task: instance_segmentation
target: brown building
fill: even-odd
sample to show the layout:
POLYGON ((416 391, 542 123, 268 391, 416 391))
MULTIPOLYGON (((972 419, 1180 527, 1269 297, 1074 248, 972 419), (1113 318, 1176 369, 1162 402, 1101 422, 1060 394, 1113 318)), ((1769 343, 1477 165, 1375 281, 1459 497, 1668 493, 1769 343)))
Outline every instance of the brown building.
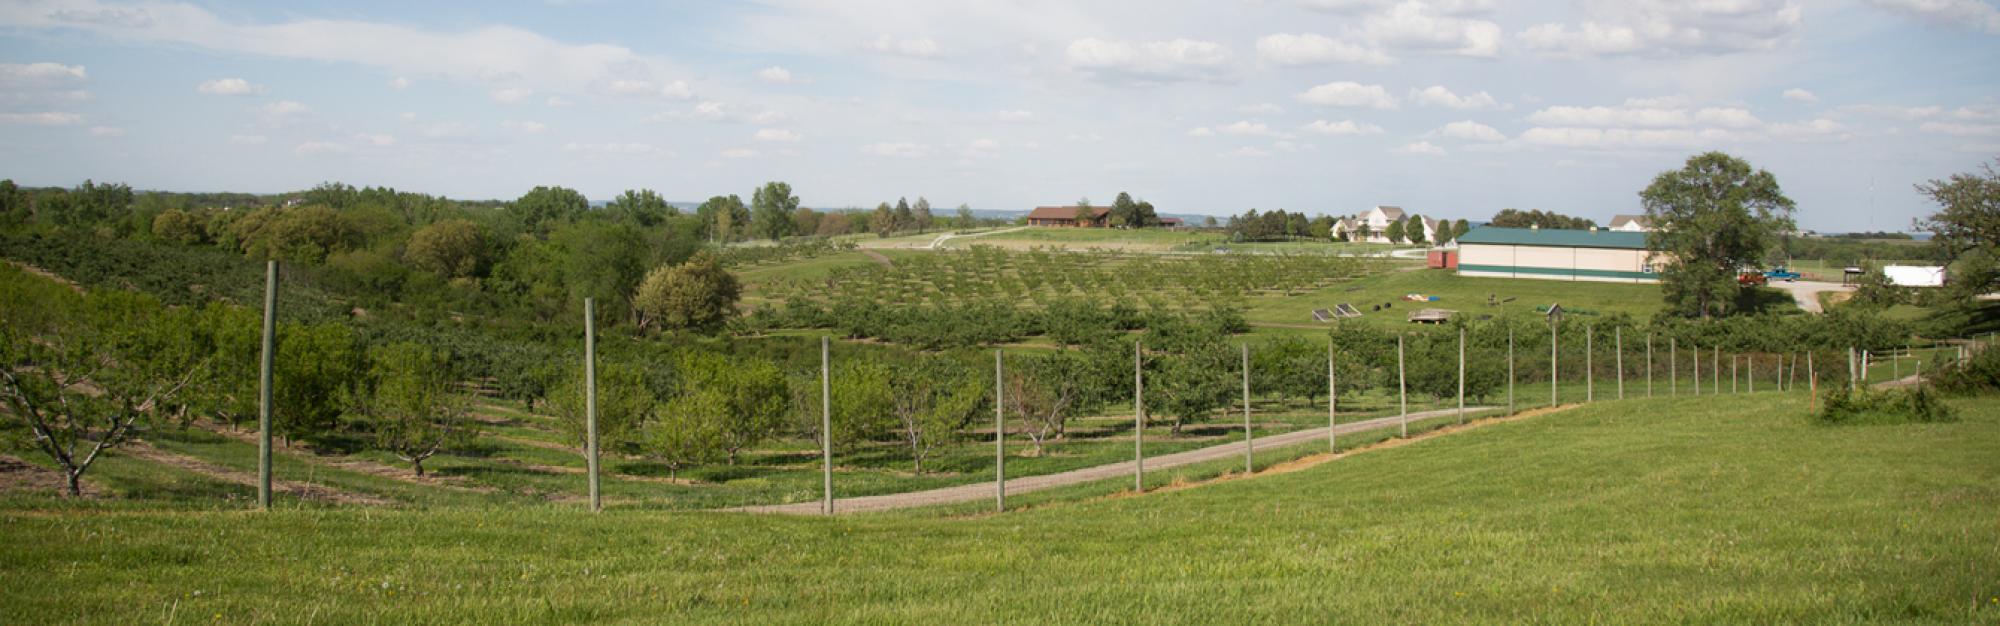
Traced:
POLYGON ((1089 207, 1083 217, 1079 220, 1079 209, 1085 207, 1069 206, 1044 206, 1034 208, 1027 216, 1028 224, 1032 226, 1086 227, 1098 228, 1107 226, 1110 207, 1089 207))

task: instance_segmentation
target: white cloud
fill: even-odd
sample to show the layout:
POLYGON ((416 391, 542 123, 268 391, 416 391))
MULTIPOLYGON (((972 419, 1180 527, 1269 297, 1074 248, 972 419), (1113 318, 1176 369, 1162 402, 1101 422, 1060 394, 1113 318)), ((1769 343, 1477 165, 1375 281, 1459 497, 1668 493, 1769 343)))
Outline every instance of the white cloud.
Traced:
POLYGON ((672 100, 687 100, 695 97, 692 88, 684 81, 673 81, 661 86, 646 80, 620 80, 609 81, 604 88, 612 95, 626 97, 656 97, 672 100))
POLYGON ((1504 141, 1506 137, 1495 128, 1470 120, 1465 120, 1446 124, 1437 130, 1437 134, 1443 137, 1473 141, 1490 142, 1504 141))
POLYGON ((1324 120, 1317 120, 1302 127, 1305 132, 1318 134, 1342 136, 1349 135, 1372 135, 1381 134, 1385 131, 1380 127, 1372 124, 1358 123, 1351 120, 1344 120, 1337 122, 1331 122, 1324 120))
POLYGON ((999 141, 989 138, 979 138, 968 142, 965 148, 960 151, 961 156, 971 159, 990 158, 998 155, 994 154, 1001 146, 999 141))
POLYGON ((1627 106, 1612 107, 1600 106, 1581 107, 1577 106, 1556 106, 1546 108, 1529 115, 1527 119, 1531 123, 1549 126, 1601 127, 1631 126, 1648 127, 1678 127, 1692 125, 1692 117, 1683 109, 1648 106, 1632 106, 1629 101, 1627 106))
POLYGON ((402 90, 413 84, 411 80, 405 77, 397 77, 388 81, 387 84, 391 89, 402 90))
POLYGON ((1894 118, 1905 120, 1916 120, 1935 116, 1945 113, 1944 108, 1939 106, 1918 106, 1874 105, 1865 104, 1843 106, 1838 111, 1842 113, 1894 118))
POLYGON ((254 145, 266 143, 269 138, 263 135, 255 135, 237 134, 229 137, 229 142, 234 144, 249 145, 254 145))
POLYGON ((776 66, 772 66, 758 70, 755 75, 758 79, 768 83, 777 84, 790 84, 794 82, 794 78, 790 71, 782 67, 776 66))
POLYGON ((1958 136, 1985 136, 2000 135, 2000 124, 1971 124, 1951 122, 1927 122, 1919 126, 1919 131, 1958 136))
POLYGON ((1219 133, 1236 136, 1255 136, 1280 137, 1281 133, 1274 133, 1265 123, 1243 120, 1215 128, 1219 133))
POLYGON ((754 158, 760 155, 756 149, 742 148, 731 148, 722 150, 719 154, 722 158, 731 159, 743 159, 754 158))
POLYGON ((1360 107, 1382 109, 1397 109, 1397 101, 1386 89, 1379 85, 1364 85, 1352 82, 1341 81, 1319 85, 1297 95, 1296 98, 1302 102, 1325 106, 1352 107, 1360 107))
POLYGON ((1844 139, 1852 137, 1844 126, 1830 119, 1820 118, 1802 122, 1773 124, 1769 128, 1769 133, 1775 138, 1808 140, 1813 139, 1844 139))
POLYGON ((308 106, 300 102, 289 100, 281 100, 268 103, 259 108, 260 112, 267 116, 274 117, 286 117, 305 113, 311 110, 308 106))
POLYGON ((551 96, 545 100, 545 106, 552 108, 563 108, 573 106, 573 102, 567 99, 557 96, 551 96))
POLYGON ((1033 121, 1034 115, 1032 111, 1024 110, 1001 110, 996 115, 998 120, 1004 122, 1026 122, 1033 121))
POLYGON ((1990 3, 1979 0, 1865 0, 1870 4, 1889 10, 1911 16, 1937 25, 1966 28, 1990 34, 2000 34, 2000 9, 1990 3))
POLYGON ((1071 68, 1100 78, 1141 82, 1203 81, 1225 81, 1233 78, 1232 55, 1225 46, 1214 42, 1186 39, 1134 43, 1085 38, 1073 41, 1065 50, 1065 60, 1071 68))
POLYGON ((1317 34, 1293 34, 1279 33, 1260 38, 1255 45, 1259 58, 1274 64, 1290 66, 1316 65, 1337 63, 1379 65, 1385 65, 1394 61, 1381 50, 1363 45, 1333 39, 1317 34))
POLYGON ((1764 123, 1746 110, 1739 108, 1704 108, 1696 112, 1694 118, 1695 122, 1699 124, 1732 128, 1750 128, 1760 126, 1764 123))
POLYGON ((922 158, 932 155, 932 149, 929 145, 909 142, 879 142, 865 145, 860 148, 861 153, 871 156, 901 158, 922 158))
POLYGON ((1211 137, 1216 135, 1215 131, 1208 127, 1204 126, 1191 129, 1187 132, 1187 136, 1198 137, 1211 137))
POLYGON ((883 53, 915 58, 932 58, 940 55, 941 50, 936 41, 928 37, 910 38, 897 38, 887 34, 883 34, 872 40, 865 42, 862 47, 868 50, 883 53))
POLYGON ((462 82, 489 86, 502 83, 537 90, 580 92, 593 85, 616 79, 654 79, 677 74, 673 64, 661 57, 645 56, 617 44, 560 42, 516 26, 483 26, 455 31, 434 31, 395 23, 316 18, 260 23, 235 18, 245 12, 231 11, 227 18, 195 3, 160 0, 130 4, 104 5, 95 0, 66 0, 53 6, 0 9, 0 26, 55 32, 80 32, 124 42, 153 43, 276 58, 352 64, 389 70, 399 76, 444 77, 462 82))
POLYGON ((664 111, 646 116, 640 121, 651 123, 674 121, 698 121, 728 123, 745 123, 761 125, 781 124, 787 117, 781 112, 770 110, 753 113, 744 112, 735 107, 722 102, 712 101, 700 101, 686 109, 664 111))
POLYGON ((795 142, 801 140, 802 136, 787 129, 767 128, 757 130, 753 135, 753 139, 757 141, 774 142, 795 142))
POLYGON ((246 80, 239 78, 226 78, 204 81, 198 84, 196 88, 196 92, 207 95, 240 96, 260 94, 266 90, 261 86, 254 85, 246 80))
POLYGON ((1782 97, 1786 100, 1811 104, 1819 101, 1818 97, 1810 91, 1799 88, 1792 88, 1782 91, 1782 97))
POLYGON ((37 113, 0 113, 0 124, 51 126, 72 125, 80 123, 83 119, 80 114, 68 112, 39 112, 37 113))
POLYGON ((317 141, 310 141, 297 144, 294 148, 294 153, 301 156, 309 156, 327 154, 341 154, 350 151, 349 146, 340 143, 317 141))
POLYGON ((1774 49, 1793 39, 1803 22, 1803 0, 1628 0, 1617 2, 1590 3, 1585 6, 1586 19, 1577 24, 1547 23, 1529 27, 1517 36, 1528 48, 1553 56, 1580 56, 1644 54, 1723 53, 1774 49))
POLYGON ((1522 143, 1535 146, 1582 149, 1694 149, 1736 137, 1728 131, 1717 129, 1684 129, 1582 128, 1553 128, 1535 127, 1523 132, 1519 138, 1522 143))
POLYGON ((81 82, 87 79, 87 72, 84 66, 74 66, 50 62, 37 62, 24 64, 0 63, 0 84, 11 87, 60 85, 81 82))
POLYGON ((570 142, 561 147, 564 152, 601 156, 610 155, 633 155, 646 156, 665 155, 666 153, 652 144, 636 142, 581 143, 577 142, 570 142))
POLYGON ((1394 152, 1398 154, 1408 155, 1431 156, 1442 155, 1447 152, 1442 148, 1426 141, 1419 141, 1410 143, 1395 149, 1394 152))
POLYGON ((107 126, 94 126, 89 129, 89 133, 93 136, 100 137, 120 137, 126 134, 124 128, 107 126))
POLYGON ((1387 11, 1365 17, 1360 31, 1366 39, 1386 48, 1479 57, 1494 57, 1498 55, 1503 32, 1498 24, 1488 21, 1454 17, 1430 3, 1410 1, 1393 5, 1387 11))
POLYGON ((1271 151, 1253 147, 1245 146, 1221 153, 1218 156, 1226 158, 1259 158, 1271 156, 1271 151))
POLYGON ((388 147, 396 145, 398 141, 393 135, 383 134, 360 134, 356 136, 356 141, 377 147, 388 147))
POLYGON ((502 122, 501 126, 506 129, 520 132, 528 134, 539 134, 547 130, 546 124, 534 121, 516 121, 510 120, 502 122))
POLYGON ((493 101, 504 104, 512 104, 521 102, 533 95, 534 90, 521 87, 508 87, 491 90, 489 94, 493 101))
POLYGON ((1285 110, 1281 107, 1271 103, 1260 103, 1258 104, 1242 106, 1237 108, 1238 112, 1250 115, 1275 115, 1282 114, 1285 110))
POLYGON ((1420 90, 1412 90, 1410 98, 1421 105, 1436 106, 1465 110, 1500 108, 1499 102, 1485 90, 1466 96, 1461 96, 1440 85, 1434 85, 1420 90))

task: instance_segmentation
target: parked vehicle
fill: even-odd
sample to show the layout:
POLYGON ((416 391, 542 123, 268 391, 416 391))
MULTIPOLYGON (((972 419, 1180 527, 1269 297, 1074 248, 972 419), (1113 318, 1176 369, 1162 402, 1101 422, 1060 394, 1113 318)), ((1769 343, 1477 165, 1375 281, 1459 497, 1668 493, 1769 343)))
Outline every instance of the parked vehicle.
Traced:
POLYGON ((1801 274, 1790 270, 1784 266, 1779 266, 1768 271, 1764 272, 1763 276, 1767 279, 1772 279, 1783 280, 1787 282, 1795 282, 1800 278, 1801 274))
POLYGON ((1737 280, 1739 285, 1748 286, 1763 286, 1768 284, 1768 279, 1765 274, 1757 271, 1746 271, 1740 273, 1737 280))

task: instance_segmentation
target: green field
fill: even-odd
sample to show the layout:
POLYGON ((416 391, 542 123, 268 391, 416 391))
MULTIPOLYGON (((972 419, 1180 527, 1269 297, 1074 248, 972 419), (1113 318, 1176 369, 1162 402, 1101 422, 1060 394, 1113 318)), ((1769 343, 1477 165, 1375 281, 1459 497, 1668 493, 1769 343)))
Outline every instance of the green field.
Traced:
POLYGON ((1625 313, 1644 321, 1663 306, 1658 285, 1581 282, 1460 276, 1449 270, 1414 269, 1407 271, 1385 271, 1297 296, 1263 295, 1246 298, 1248 320, 1253 324, 1312 325, 1311 310, 1349 303, 1363 311, 1362 323, 1407 326, 1407 313, 1420 308, 1444 308, 1475 316, 1487 315, 1530 314, 1552 303, 1559 303, 1568 310, 1582 313, 1581 318, 1625 313), (1415 302, 1402 300, 1406 293, 1440 297, 1436 302, 1415 302), (1378 312, 1370 309, 1386 303, 1394 306, 1378 312), (1489 307, 1489 296, 1500 303, 1489 307))
POLYGON ((2 513, 0 621, 15 623, 279 622, 284 623, 566 623, 585 622, 870 623, 1728 622, 1732 623, 1993 622, 2000 608, 2000 401, 1958 401, 1962 422, 1924 425, 1826 427, 1805 419, 1802 395, 1762 394, 1726 400, 1685 398, 1601 403, 1367 453, 1298 471, 1148 495, 1043 505, 1002 515, 922 512, 821 519, 617 510, 594 516, 571 506, 450 505, 413 508, 281 509, 270 514, 53 506, 2 513))

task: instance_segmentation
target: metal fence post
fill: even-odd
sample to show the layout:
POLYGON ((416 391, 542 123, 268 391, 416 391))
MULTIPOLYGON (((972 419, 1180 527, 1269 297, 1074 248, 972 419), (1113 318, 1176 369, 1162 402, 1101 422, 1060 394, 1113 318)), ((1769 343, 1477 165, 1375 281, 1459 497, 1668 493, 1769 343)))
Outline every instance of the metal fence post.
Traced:
POLYGON ((267 261, 266 272, 266 289, 263 314, 259 383, 259 448, 258 507, 263 510, 270 509, 272 497, 272 467, 273 373, 275 353, 275 322, 278 281, 278 261, 267 261))
POLYGON ((1254 445, 1251 418, 1249 366, 1249 356, 1247 344, 1241 344, 1242 364, 1243 409, 1245 430, 1245 452, 1246 474, 1254 472, 1254 445))
MULTIPOLYGON (((831 431, 830 390, 830 338, 822 335, 822 423, 821 427, 823 478, 822 512, 826 515, 832 515, 834 511, 831 452, 831 439, 833 435, 831 431)), ((996 395, 996 406, 999 399, 996 395)))
POLYGON ((1508 383, 1507 387, 1508 405, 1508 412, 1511 416, 1515 411, 1515 389, 1516 379, 1514 331, 1510 324, 1508 331, 1508 349, 1507 353, 1508 371, 1508 383))
POLYGON ((1670 373, 1670 396, 1678 396, 1678 372, 1677 349, 1677 338, 1670 337, 1669 367, 1670 373))
POLYGON ((1813 355, 1811 351, 1807 351, 1806 356, 1808 372, 1809 396, 1809 412, 1816 412, 1816 376, 1814 375, 1813 360, 1813 355))
POLYGON ((995 432, 994 439, 996 459, 995 486, 996 512, 1004 512, 1005 490, 1004 451, 1004 379, 1001 349, 995 349, 995 432))
POLYGON ((1586 324, 1586 403, 1594 402, 1594 345, 1594 327, 1586 324))
POLYGON ((586 432, 589 505, 594 513, 602 510, 600 491, 600 457, 597 421, 597 400, 594 337, 595 333, 594 298, 585 298, 585 324, 586 432))
POLYGON ((1700 350, 1698 344, 1691 347, 1692 355, 1691 362, 1692 384, 1691 391, 1693 396, 1700 396, 1701 392, 1700 381, 1701 383, 1700 361, 1699 356, 1700 350))
POLYGON ((1720 369, 1719 366, 1719 347, 1711 346, 1711 382, 1710 395, 1716 395, 1720 393, 1719 380, 1720 369))
POLYGON ((1397 350, 1398 368, 1398 377, 1400 416, 1399 424, 1400 432, 1399 437, 1407 438, 1408 415, 1404 358, 1404 336, 1399 333, 1397 350))
POLYGON ((1328 433, 1329 453, 1337 453, 1336 426, 1337 402, 1338 398, 1334 340, 1329 336, 1328 351, 1328 380, 1329 398, 1328 433))
POLYGON ((1654 365, 1653 342, 1653 335, 1648 333, 1646 344, 1646 397, 1651 398, 1654 396, 1653 383, 1654 377, 1653 373, 1654 365))
POLYGON ((1551 408, 1559 405, 1558 379, 1559 365, 1559 353, 1558 324, 1552 320, 1550 325, 1551 333, 1551 365, 1550 374, 1551 408))
POLYGON ((1622 327, 1616 327, 1614 331, 1615 366, 1617 370, 1617 397, 1621 400, 1625 398, 1624 387, 1624 373, 1622 357, 1622 327))

